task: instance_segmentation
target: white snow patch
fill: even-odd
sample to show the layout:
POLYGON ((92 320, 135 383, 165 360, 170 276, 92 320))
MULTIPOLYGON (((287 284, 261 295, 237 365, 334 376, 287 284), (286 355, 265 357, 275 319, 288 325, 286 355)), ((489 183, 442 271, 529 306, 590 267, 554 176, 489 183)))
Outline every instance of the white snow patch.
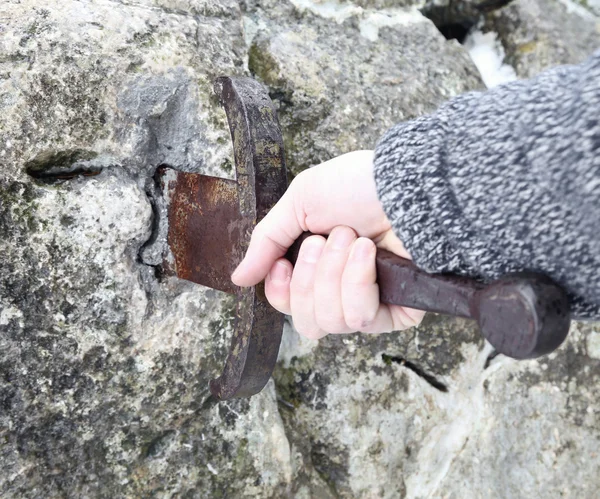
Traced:
POLYGON ((417 472, 406 478, 407 497, 439 497, 442 484, 449 471, 454 460, 461 452, 470 436, 477 433, 476 429, 483 424, 482 418, 484 403, 484 395, 483 382, 496 369, 489 369, 482 372, 481 367, 492 351, 492 346, 487 343, 482 351, 475 353, 476 347, 470 345, 471 353, 468 358, 473 360, 463 364, 453 383, 453 390, 436 401, 439 409, 444 410, 446 414, 445 420, 433 428, 421 441, 421 448, 417 456, 417 472))
MULTIPOLYGON (((579 15, 580 17, 595 20, 597 19, 596 16, 589 11, 583 6, 577 3, 572 0, 557 0, 566 7, 567 13, 573 13, 579 15)), ((588 4, 593 8, 597 9, 600 8, 600 0, 588 0, 588 4)))
POLYGON ((599 14, 600 12, 600 0, 588 0, 587 4, 590 9, 596 14, 599 14))
POLYGON ((588 356, 595 359, 600 359, 600 332, 594 330, 588 335, 586 343, 588 356))
POLYGON ((486 86, 490 88, 518 79, 513 67, 504 63, 504 50, 497 37, 497 34, 493 32, 484 33, 478 30, 474 30, 468 36, 465 41, 464 45, 473 61, 477 67, 486 86))
POLYGON ((341 4, 337 2, 327 0, 323 1, 315 0, 291 0, 291 3, 302 12, 307 10, 321 17, 334 20, 338 23, 342 23, 347 19, 363 12, 363 8, 349 4, 341 4))
POLYGON ((338 2, 331 0, 291 0, 292 4, 300 11, 309 11, 323 18, 333 20, 339 24, 354 16, 360 17, 360 32, 363 37, 371 41, 377 41, 380 28, 398 25, 407 25, 425 21, 425 18, 416 7, 401 9, 387 9, 379 10, 367 9, 351 4, 338 2))
POLYGON ((380 28, 400 25, 405 26, 422 22, 426 19, 416 8, 412 9, 392 10, 369 13, 365 18, 360 21, 359 26, 361 35, 368 40, 373 42, 378 40, 380 28))
POLYGON ((11 306, 3 309, 0 313, 0 325, 7 325, 14 318, 22 318, 23 314, 21 310, 11 306))

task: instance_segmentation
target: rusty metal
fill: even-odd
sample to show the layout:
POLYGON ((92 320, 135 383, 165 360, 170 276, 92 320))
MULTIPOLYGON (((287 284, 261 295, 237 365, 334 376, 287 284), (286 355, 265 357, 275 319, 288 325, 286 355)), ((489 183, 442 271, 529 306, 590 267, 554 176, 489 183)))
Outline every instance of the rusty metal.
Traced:
POLYGON ((282 333, 284 317, 268 304, 260 287, 241 289, 231 284, 230 275, 244 255, 254 226, 265 215, 284 193, 287 185, 282 138, 274 106, 263 86, 251 78, 236 78, 222 77, 215 82, 215 90, 225 108, 231 133, 236 169, 236 180, 179 172, 166 168, 160 174, 164 194, 168 201, 168 246, 170 250, 162 265, 165 272, 196 283, 237 295, 237 306, 235 328, 229 353, 222 375, 210 384, 212 394, 219 399, 251 396, 261 390, 268 381, 276 362, 282 333))
POLYGON ((239 242, 244 237, 251 222, 239 214, 237 183, 233 180, 165 169, 160 172, 164 192, 169 196, 169 220, 168 243, 171 253, 170 258, 162 264, 165 272, 187 280, 232 294, 237 293, 237 288, 232 283, 229 277, 242 255, 239 242))
MULTIPOLYGON (((237 295, 237 318, 231 346, 222 375, 210 383, 211 392, 218 399, 250 396, 260 391, 267 382, 275 365, 283 328, 283 316, 269 306, 260 287, 240 289, 231 284, 230 275, 245 253, 253 228, 286 191, 286 180, 282 139, 274 107, 264 87, 249 78, 219 78, 214 86, 227 113, 234 150, 236 181, 164 169, 161 174, 164 191, 167 197, 169 222, 168 243, 170 251, 163 264, 165 271, 191 281, 237 295)), ((562 289, 545 276, 534 274, 511 275, 487 285, 474 280, 456 276, 427 274, 408 261, 384 250, 378 250, 376 260, 381 302, 476 319, 483 334, 500 353, 520 359, 537 357, 557 349, 567 336, 570 320, 568 298, 562 289)), ((303 240, 311 234, 305 233, 288 251, 287 257, 294 263, 303 240)))
POLYGON ((381 302, 477 320, 482 334, 498 352, 516 359, 535 358, 552 352, 560 346, 568 334, 570 323, 570 308, 568 298, 564 290, 546 276, 533 273, 511 274, 486 285, 473 279, 449 275, 431 275, 416 267, 414 263, 380 248, 376 256, 377 274, 381 302))

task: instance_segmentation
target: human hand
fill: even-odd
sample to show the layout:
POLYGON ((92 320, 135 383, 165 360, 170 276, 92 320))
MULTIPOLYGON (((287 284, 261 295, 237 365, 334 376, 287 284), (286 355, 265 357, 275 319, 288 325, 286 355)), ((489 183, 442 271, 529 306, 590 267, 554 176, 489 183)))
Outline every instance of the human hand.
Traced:
POLYGON ((376 247, 383 248, 405 258, 410 258, 402 243, 395 235, 378 199, 373 174, 373 151, 358 151, 340 156, 303 172, 295 178, 282 198, 255 228, 245 257, 231 277, 235 285, 252 286, 265 279, 265 293, 272 306, 281 312, 292 316, 296 330, 304 336, 317 339, 329 334, 356 332, 378 333, 404 329, 419 324, 425 312, 404 307, 380 304, 375 265, 376 247), (330 235, 327 239, 317 235, 309 237, 303 242, 295 267, 283 257, 295 240, 305 231, 330 235))

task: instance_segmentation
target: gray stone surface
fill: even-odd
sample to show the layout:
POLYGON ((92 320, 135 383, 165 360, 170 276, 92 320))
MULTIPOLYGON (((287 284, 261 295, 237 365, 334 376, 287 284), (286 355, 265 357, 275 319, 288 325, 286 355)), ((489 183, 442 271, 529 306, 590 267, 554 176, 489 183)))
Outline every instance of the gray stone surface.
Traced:
POLYGON ((528 78, 551 66, 562 64, 572 64, 581 62, 595 50, 600 48, 600 19, 579 3, 571 0, 514 0, 508 6, 488 14, 485 21, 484 30, 492 30, 498 33, 506 54, 506 61, 514 67, 519 77, 528 78))
POLYGON ((482 87, 475 68, 456 41, 447 42, 410 2, 339 3, 310 1, 156 0, 121 1, 5 0, 0 9, 0 290, 0 496, 5 497, 532 497, 591 497, 598 486, 597 424, 600 329, 594 325, 577 326, 567 345, 547 360, 519 363, 499 358, 489 361, 490 352, 469 322, 429 316, 419 328, 395 335, 330 337, 318 343, 300 339, 288 326, 274 380, 254 399, 217 404, 207 403, 207 381, 219 373, 234 319, 233 301, 220 293, 156 274, 157 255, 150 246, 156 226, 154 170, 163 163, 182 170, 231 175, 231 151, 225 117, 211 91, 213 77, 223 74, 252 74, 266 83, 280 110, 292 172, 342 152, 370 146, 391 123, 427 112, 456 93, 482 87))
POLYGON ((293 0, 302 16, 300 21, 284 11, 256 6, 245 14, 246 33, 253 33, 249 54, 249 68, 253 75, 268 85, 279 108, 289 167, 293 173, 346 151, 373 146, 381 132, 399 120, 409 119, 431 110, 450 96, 482 86, 478 73, 465 51, 455 42, 447 42, 437 31, 434 25, 415 8, 378 11, 345 4, 332 8, 330 4, 293 0))

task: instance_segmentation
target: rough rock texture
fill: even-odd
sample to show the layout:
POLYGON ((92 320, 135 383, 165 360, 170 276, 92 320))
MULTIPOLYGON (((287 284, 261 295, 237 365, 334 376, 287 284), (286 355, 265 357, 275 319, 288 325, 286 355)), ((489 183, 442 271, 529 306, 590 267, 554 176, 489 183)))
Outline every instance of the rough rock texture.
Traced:
POLYGON ((566 346, 548 359, 521 363, 495 358, 468 322, 431 316, 417 329, 397 335, 331 337, 317 344, 301 340, 288 326, 274 382, 253 399, 216 404, 207 402, 207 381, 219 373, 234 319, 232 300, 217 292, 156 274, 156 256, 148 245, 156 228, 154 172, 159 165, 206 173, 231 175, 231 153, 225 117, 211 91, 212 79, 221 74, 252 74, 266 83, 280 110, 292 172, 355 147, 370 147, 389 124, 427 112, 452 95, 481 86, 476 70, 456 41, 446 41, 416 9, 421 2, 369 1, 339 4, 332 1, 117 0, 4 0, 0 9, 0 273, 0 493, 1 497, 516 497, 591 497, 598 486, 598 377, 600 373, 600 327, 578 325, 566 346))
POLYGON ((446 42, 432 23, 415 8, 375 11, 347 4, 332 8, 331 4, 293 0, 291 4, 276 2, 266 5, 250 6, 244 19, 246 34, 251 34, 248 65, 251 73, 269 86, 273 98, 279 106, 280 120, 283 129, 289 170, 295 173, 309 165, 318 163, 343 152, 373 145, 383 130, 398 121, 412 118, 431 109, 433 104, 470 89, 482 87, 478 73, 465 52, 458 44, 446 42))
POLYGON ((200 496, 279 495, 291 480, 288 449, 272 387, 253 401, 203 408, 209 379, 219 372, 226 349, 233 304, 213 292, 184 282, 156 279, 155 269, 142 263, 137 253, 151 235, 153 214, 150 198, 153 170, 160 164, 200 171, 220 171, 230 165, 230 147, 225 118, 212 95, 212 78, 222 73, 244 74, 245 47, 239 8, 233 3, 130 5, 107 1, 83 2, 57 0, 40 9, 35 1, 2 2, 0 97, 3 118, 0 127, 1 184, 0 211, 2 270, 0 277, 0 326, 2 347, 0 389, 2 434, 0 492, 3 497, 137 497, 159 495, 200 496), (70 176, 73 170, 97 174, 56 181, 56 175, 70 176))
POLYGON ((580 63, 595 49, 600 48, 600 18, 593 14, 593 9, 588 10, 578 3, 571 0, 514 0, 509 5, 486 16, 484 30, 492 30, 498 33, 506 54, 506 62, 514 66, 518 77, 528 78, 553 65, 580 63))

